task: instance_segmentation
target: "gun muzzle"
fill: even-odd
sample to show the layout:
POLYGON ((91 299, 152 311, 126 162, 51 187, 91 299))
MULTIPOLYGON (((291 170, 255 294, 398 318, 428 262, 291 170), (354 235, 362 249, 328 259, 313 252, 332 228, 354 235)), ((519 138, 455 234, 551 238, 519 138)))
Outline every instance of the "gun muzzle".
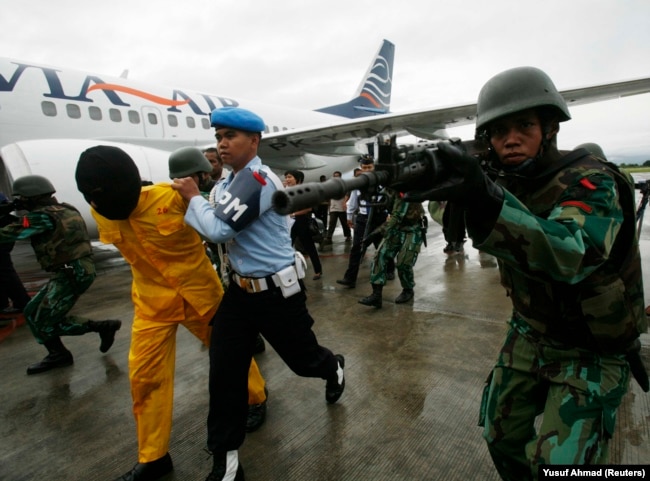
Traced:
POLYGON ((273 209, 280 214, 285 215, 310 207, 317 205, 330 199, 342 198, 346 193, 356 189, 365 190, 381 185, 386 185, 390 177, 389 173, 381 171, 374 171, 372 172, 365 172, 354 178, 349 180, 345 180, 340 178, 333 178, 324 182, 314 182, 297 185, 275 192, 272 199, 273 209))

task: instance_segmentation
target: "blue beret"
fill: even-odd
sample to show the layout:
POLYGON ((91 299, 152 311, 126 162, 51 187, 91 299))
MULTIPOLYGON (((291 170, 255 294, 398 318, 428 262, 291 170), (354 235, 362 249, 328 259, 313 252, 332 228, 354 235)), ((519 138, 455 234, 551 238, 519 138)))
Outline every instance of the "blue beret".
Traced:
POLYGON ((265 130, 265 125, 263 119, 256 114, 248 110, 236 107, 226 107, 213 110, 211 114, 211 126, 217 128, 222 128, 226 127, 251 132, 261 132, 265 130))

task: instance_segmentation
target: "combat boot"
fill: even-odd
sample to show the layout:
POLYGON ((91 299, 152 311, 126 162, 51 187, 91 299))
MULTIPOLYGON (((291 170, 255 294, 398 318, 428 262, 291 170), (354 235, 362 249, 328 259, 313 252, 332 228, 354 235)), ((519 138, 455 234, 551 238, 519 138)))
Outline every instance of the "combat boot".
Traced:
POLYGON ((383 285, 375 284, 371 284, 373 291, 371 295, 363 298, 358 301, 361 304, 378 308, 382 308, 382 293, 383 285))
POLYGON ((73 364, 73 357, 70 351, 67 350, 58 336, 42 343, 48 351, 48 355, 39 362, 28 366, 27 373, 29 375, 40 373, 56 368, 69 366, 73 364))
POLYGON ((414 298, 414 293, 413 289, 403 289, 399 296, 395 299, 395 303, 398 304, 405 303, 409 301, 414 298))
POLYGON ((117 320, 107 320, 105 321, 88 321, 87 325, 90 331, 99 333, 101 342, 100 345, 100 351, 105 354, 110 348, 114 341, 116 331, 120 329, 121 325, 121 321, 117 320))

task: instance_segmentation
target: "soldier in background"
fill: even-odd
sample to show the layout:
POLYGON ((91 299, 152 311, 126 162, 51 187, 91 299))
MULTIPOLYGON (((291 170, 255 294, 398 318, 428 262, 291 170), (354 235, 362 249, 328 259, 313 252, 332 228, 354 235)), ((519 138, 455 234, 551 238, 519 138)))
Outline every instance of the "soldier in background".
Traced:
POLYGON ((420 249, 426 235, 426 230, 424 222, 424 208, 420 202, 407 202, 397 193, 393 196, 394 200, 393 207, 388 220, 363 241, 367 244, 370 244, 375 236, 382 239, 373 259, 371 267, 370 281, 373 293, 368 296, 360 299, 359 303, 378 308, 382 308, 382 291, 387 279, 387 274, 390 262, 394 260, 396 270, 403 290, 394 301, 398 305, 413 300, 415 283, 414 279, 413 268, 417 260, 420 249))
POLYGON ((100 351, 104 353, 112 346, 116 332, 121 326, 121 320, 92 321, 82 317, 67 315, 78 299, 92 284, 96 276, 89 236, 81 214, 71 205, 58 202, 54 196, 55 188, 47 178, 35 174, 17 178, 13 185, 13 194, 16 198, 16 209, 28 211, 25 215, 0 230, 0 242, 7 243, 29 238, 39 263, 44 270, 52 274, 48 282, 27 304, 24 309, 25 318, 36 340, 47 348, 48 354, 43 360, 27 367, 27 375, 44 372, 56 368, 73 365, 73 356, 62 343, 60 336, 74 336, 94 332, 100 333, 100 351))

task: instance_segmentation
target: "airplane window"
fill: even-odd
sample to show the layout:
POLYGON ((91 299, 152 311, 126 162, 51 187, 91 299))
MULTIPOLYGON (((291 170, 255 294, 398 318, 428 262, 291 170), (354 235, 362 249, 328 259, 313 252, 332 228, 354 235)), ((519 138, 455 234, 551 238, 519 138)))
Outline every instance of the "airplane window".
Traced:
POLYGON ((265 133, 269 133, 270 131, 268 125, 265 124, 265 127, 264 131, 265 133))
POLYGON ((148 113, 147 116, 148 120, 151 125, 157 125, 158 123, 158 119, 155 113, 148 113))
POLYGON ((279 132, 280 130, 278 126, 274 126, 272 127, 273 131, 274 132, 279 132))
POLYGON ((66 109, 67 113, 70 118, 77 119, 81 118, 81 112, 79 106, 75 104, 66 104, 66 109))
POLYGON ((88 110, 89 110, 89 115, 92 120, 98 120, 96 121, 102 120, 102 112, 100 108, 95 106, 90 106, 88 110))
POLYGON ((202 118, 201 121, 202 127, 207 130, 209 130, 211 126, 210 127, 210 122, 208 118, 202 118))
POLYGON ((117 122, 121 122, 122 120, 122 115, 120 110, 114 108, 110 108, 112 109, 109 109, 109 116, 112 121, 117 122))
POLYGON ((186 117, 187 125, 190 128, 195 128, 196 124, 195 123, 195 119, 191 117, 186 117))
POLYGON ((57 115, 57 111, 56 106, 53 102, 49 101, 43 101, 41 104, 42 110, 44 114, 44 115, 53 117, 57 115))
POLYGON ((168 114, 168 122, 169 126, 173 127, 177 127, 178 125, 178 120, 176 116, 172 114, 168 114))
POLYGON ((128 113, 128 117, 130 122, 134 124, 139 124, 140 122, 140 117, 138 112, 133 110, 129 110, 128 113))

